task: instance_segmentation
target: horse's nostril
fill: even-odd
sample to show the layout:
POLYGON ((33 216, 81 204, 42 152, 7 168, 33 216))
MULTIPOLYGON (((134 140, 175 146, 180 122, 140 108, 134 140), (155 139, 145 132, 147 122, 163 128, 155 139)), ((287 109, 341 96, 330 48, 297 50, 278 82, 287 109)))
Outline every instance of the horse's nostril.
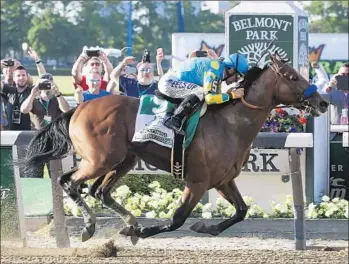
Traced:
POLYGON ((329 104, 328 103, 327 101, 321 101, 320 103, 320 107, 325 108, 327 108, 329 104))

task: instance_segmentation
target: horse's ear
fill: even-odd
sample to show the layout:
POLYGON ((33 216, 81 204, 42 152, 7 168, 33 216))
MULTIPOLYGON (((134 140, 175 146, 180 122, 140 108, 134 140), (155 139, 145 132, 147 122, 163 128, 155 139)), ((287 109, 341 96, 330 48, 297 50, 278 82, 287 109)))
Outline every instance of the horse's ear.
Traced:
POLYGON ((280 62, 282 61, 282 59, 280 55, 279 56, 277 49, 275 52, 275 56, 274 54, 276 60, 280 62))
POLYGON ((284 58, 286 59, 282 59, 281 62, 284 63, 288 63, 290 60, 290 58, 284 58))

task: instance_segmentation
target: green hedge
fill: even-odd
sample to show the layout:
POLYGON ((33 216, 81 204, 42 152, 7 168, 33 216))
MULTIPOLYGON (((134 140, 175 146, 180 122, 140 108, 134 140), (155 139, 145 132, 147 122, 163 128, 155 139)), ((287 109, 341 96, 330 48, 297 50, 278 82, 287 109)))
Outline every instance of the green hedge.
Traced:
POLYGON ((150 194, 148 185, 152 182, 154 181, 158 181, 163 189, 164 189, 169 192, 176 188, 183 190, 185 185, 184 181, 175 179, 172 175, 151 175, 147 174, 143 175, 132 175, 128 174, 128 175, 124 177, 117 183, 116 188, 119 186, 123 185, 127 185, 130 189, 131 191, 135 193, 137 192, 143 194, 150 194))

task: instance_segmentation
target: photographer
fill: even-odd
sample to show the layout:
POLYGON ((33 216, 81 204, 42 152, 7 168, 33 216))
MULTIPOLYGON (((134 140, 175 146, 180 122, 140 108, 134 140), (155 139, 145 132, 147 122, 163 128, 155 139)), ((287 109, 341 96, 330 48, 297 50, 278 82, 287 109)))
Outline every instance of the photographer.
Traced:
POLYGON ((88 73, 97 73, 101 75, 103 69, 102 64, 103 64, 105 72, 103 77, 100 83, 100 89, 105 90, 110 79, 110 74, 112 70, 112 65, 103 51, 99 50, 90 50, 84 47, 82 52, 74 64, 72 68, 73 84, 76 89, 79 85, 84 91, 88 91, 88 86, 86 80, 86 74, 88 73), (86 72, 84 75, 83 71, 86 72))
POLYGON ((29 114, 22 114, 20 110, 22 103, 27 99, 31 92, 32 87, 28 82, 28 74, 26 68, 19 66, 13 70, 13 80, 16 86, 11 86, 5 83, 6 82, 1 82, 1 96, 5 99, 7 103, 7 107, 6 112, 8 120, 8 129, 20 131, 31 130, 31 125, 30 118, 29 114))
POLYGON ((100 75, 96 72, 91 72, 93 73, 90 73, 86 76, 87 80, 88 90, 84 92, 83 88, 78 86, 75 91, 74 96, 75 99, 78 105, 82 103, 83 102, 106 96, 111 94, 111 93, 104 90, 100 90, 100 84, 102 80, 100 75))
POLYGON ((325 70, 321 64, 318 63, 320 62, 314 61, 312 62, 311 63, 311 67, 313 68, 315 72, 315 76, 312 76, 312 78, 310 78, 312 83, 316 85, 318 87, 318 91, 322 91, 324 87, 329 81, 329 80, 328 76, 325 70))
POLYGON ((127 96, 135 97, 139 98, 141 96, 145 94, 154 94, 156 89, 158 88, 158 84, 154 77, 154 71, 153 67, 150 62, 150 54, 146 49, 145 51, 142 60, 137 66, 138 73, 137 75, 137 79, 132 79, 120 76, 123 69, 129 64, 134 64, 134 57, 127 57, 112 71, 111 76, 111 82, 108 84, 107 91, 112 91, 114 87, 115 83, 117 83, 119 78, 119 88, 121 92, 127 96))
POLYGON ((33 87, 29 96, 22 104, 20 109, 23 114, 27 114, 30 113, 31 120, 34 126, 34 130, 39 130, 43 127, 48 124, 62 113, 69 111, 70 107, 68 103, 59 90, 58 86, 53 82, 53 78, 51 74, 47 73, 43 75, 42 74, 37 84, 33 87))
MULTIPOLYGON (((22 66, 20 62, 17 60, 12 58, 8 58, 6 59, 2 59, 1 62, 1 72, 3 73, 4 77, 4 82, 12 86, 16 85, 14 81, 13 76, 14 69, 15 69, 20 66, 22 66)), ((39 75, 46 72, 35 50, 30 47, 28 50, 28 55, 35 61, 39 75)), ((28 73, 28 85, 33 85, 33 80, 32 76, 28 73)))
POLYGON ((348 106, 349 100, 348 95, 349 63, 344 63, 340 68, 337 74, 333 75, 329 83, 325 86, 324 90, 327 94, 326 98, 331 104, 331 124, 341 124, 341 118, 343 117, 347 119, 348 113, 348 106))
POLYGON ((2 73, 4 77, 4 82, 12 86, 16 86, 15 85, 13 78, 13 73, 14 69, 21 65, 19 61, 11 58, 9 58, 1 60, 1 67, 2 73))

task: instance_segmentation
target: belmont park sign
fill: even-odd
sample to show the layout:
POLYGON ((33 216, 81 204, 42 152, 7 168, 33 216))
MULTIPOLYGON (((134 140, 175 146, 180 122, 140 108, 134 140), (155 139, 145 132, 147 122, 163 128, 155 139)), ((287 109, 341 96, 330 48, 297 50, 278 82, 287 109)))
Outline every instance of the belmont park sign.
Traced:
MULTIPOLYGON (((228 42, 229 54, 237 51, 247 57, 250 65, 254 65, 268 46, 271 40, 275 39, 274 43, 269 50, 273 54, 276 50, 282 58, 290 58, 292 64, 293 56, 293 46, 294 36, 293 32, 294 26, 294 19, 292 15, 234 15, 234 14, 229 17, 229 36, 228 42)), ((259 66, 262 67, 267 63, 269 58, 266 54, 261 60, 259 66)))
POLYGON ((241 31, 245 32, 246 36, 245 40, 269 40, 278 39, 277 33, 280 31, 289 32, 287 31, 292 30, 291 25, 292 27, 292 22, 287 21, 278 17, 250 17, 246 18, 243 18, 236 21, 231 21, 235 32, 241 31))

